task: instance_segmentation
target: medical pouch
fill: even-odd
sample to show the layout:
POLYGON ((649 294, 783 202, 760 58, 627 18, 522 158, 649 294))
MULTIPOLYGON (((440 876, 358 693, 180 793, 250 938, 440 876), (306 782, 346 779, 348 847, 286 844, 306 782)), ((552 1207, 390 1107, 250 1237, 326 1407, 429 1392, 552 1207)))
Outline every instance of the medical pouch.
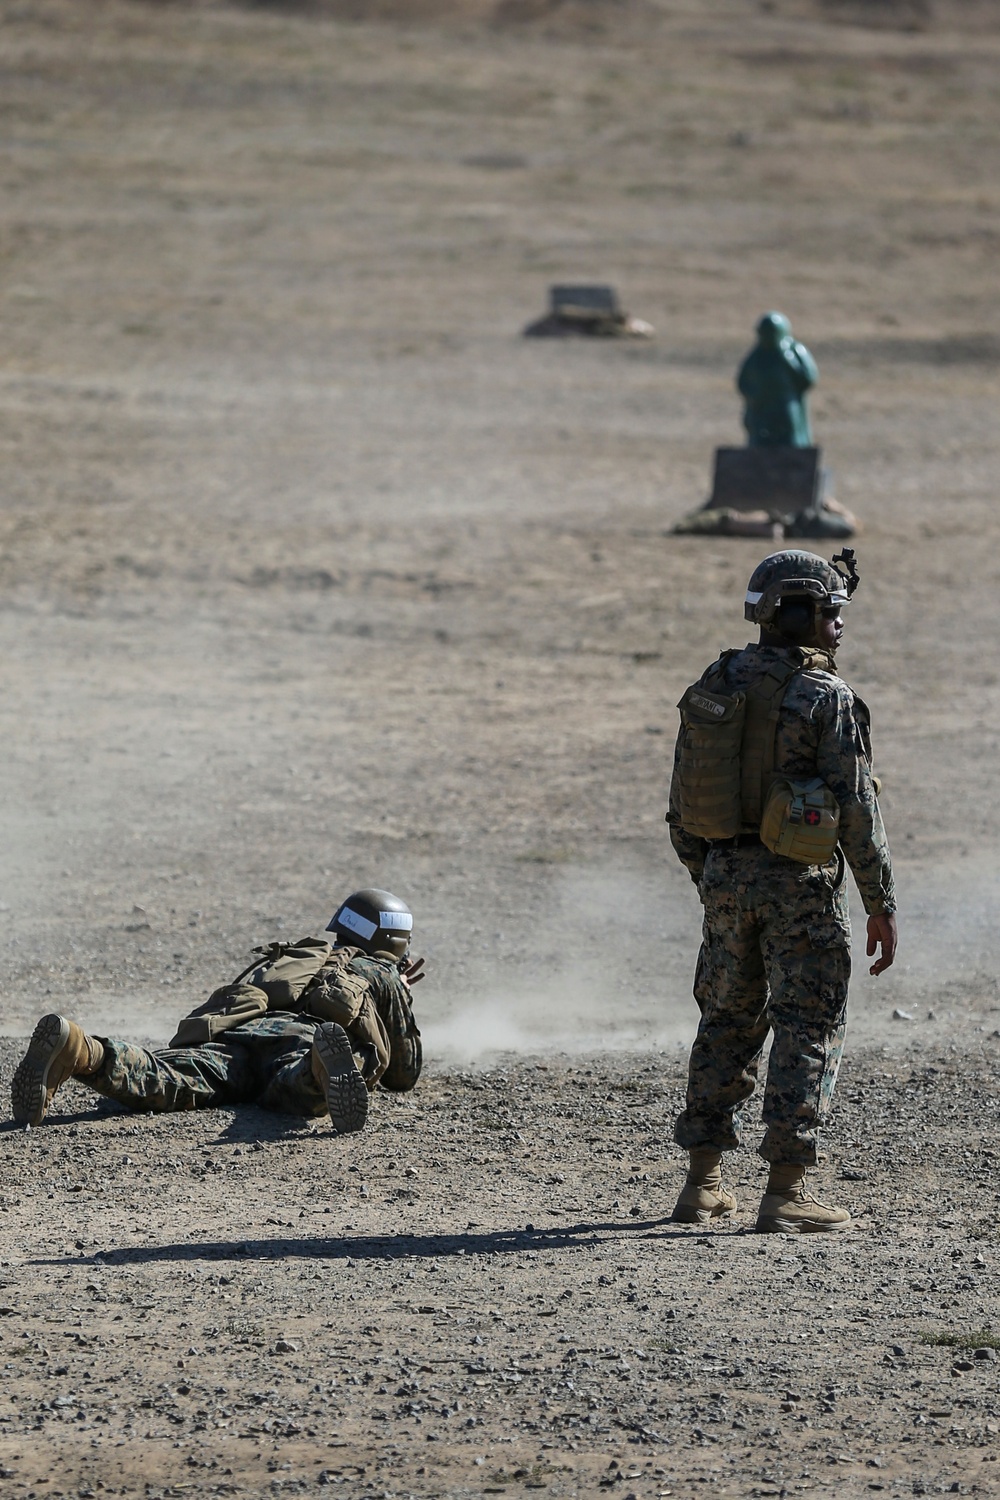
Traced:
POLYGON ((832 792, 819 777, 801 782, 779 776, 772 784, 766 798, 760 830, 761 841, 772 852, 806 865, 824 865, 833 857, 838 842, 840 815, 839 806, 832 792))

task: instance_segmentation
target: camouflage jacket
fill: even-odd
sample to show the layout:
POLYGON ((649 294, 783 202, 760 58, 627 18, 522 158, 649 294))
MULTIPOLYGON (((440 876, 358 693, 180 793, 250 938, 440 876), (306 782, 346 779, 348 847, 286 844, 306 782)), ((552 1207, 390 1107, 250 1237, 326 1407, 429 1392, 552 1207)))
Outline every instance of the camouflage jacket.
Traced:
MULTIPOLYGON (((866 705, 834 671, 811 668, 792 676, 781 703, 775 746, 775 771, 798 781, 820 776, 837 799, 840 809, 840 843, 869 915, 894 912, 896 905, 889 849, 871 773, 870 717, 866 705)), ((726 686, 735 692, 758 681, 768 667, 797 649, 750 644, 731 658, 726 671, 726 686)), ((701 880, 709 844, 680 827, 676 777, 672 783, 667 819, 673 848, 696 882, 701 880)))
POLYGON ((215 991, 209 999, 183 1019, 169 1045, 177 1047, 205 1044, 239 1025, 276 1010, 336 1022, 346 1029, 363 1061, 362 1069, 370 1088, 380 1081, 392 1089, 412 1089, 419 1071, 419 1032, 412 1014, 409 987, 402 976, 402 962, 389 953, 368 954, 355 947, 335 947, 327 938, 307 937, 288 945, 275 944, 263 953, 260 964, 234 982, 215 991))

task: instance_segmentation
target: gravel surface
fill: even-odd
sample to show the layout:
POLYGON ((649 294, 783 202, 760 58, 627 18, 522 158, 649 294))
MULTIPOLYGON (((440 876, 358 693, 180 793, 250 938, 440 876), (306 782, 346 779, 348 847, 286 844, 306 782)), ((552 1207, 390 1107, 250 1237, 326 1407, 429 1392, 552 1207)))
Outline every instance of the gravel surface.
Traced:
MULTIPOLYGON (((981 1099, 993 1086, 999 1041, 991 1038, 954 1048, 901 1047, 856 1053, 844 1068, 834 1133, 816 1182, 858 1217, 852 1234, 760 1237, 749 1230, 767 1169, 749 1150, 731 1159, 741 1207, 735 1221, 708 1234, 668 1222, 682 1166, 669 1138, 684 1079, 680 1052, 580 1059, 513 1060, 480 1072, 432 1070, 413 1097, 378 1096, 372 1126, 354 1139, 250 1109, 163 1118, 112 1113, 76 1084, 61 1091, 51 1123, 33 1132, 7 1128, 0 1231, 3 1386, 0 1455, 13 1494, 293 1493, 335 1483, 351 1494, 613 1493, 623 1496, 831 1494, 998 1493, 996 1151, 982 1147, 981 1099)), ((4 1046, 5 1082, 15 1049, 4 1046)))

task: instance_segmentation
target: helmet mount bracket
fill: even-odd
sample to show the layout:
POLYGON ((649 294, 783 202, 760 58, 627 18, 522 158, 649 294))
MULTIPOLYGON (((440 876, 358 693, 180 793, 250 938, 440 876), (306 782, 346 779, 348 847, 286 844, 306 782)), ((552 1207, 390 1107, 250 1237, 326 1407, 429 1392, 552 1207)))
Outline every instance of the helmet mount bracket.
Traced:
POLYGON ((860 581, 854 548, 846 547, 832 558, 832 565, 844 581, 848 601, 852 597, 860 581))

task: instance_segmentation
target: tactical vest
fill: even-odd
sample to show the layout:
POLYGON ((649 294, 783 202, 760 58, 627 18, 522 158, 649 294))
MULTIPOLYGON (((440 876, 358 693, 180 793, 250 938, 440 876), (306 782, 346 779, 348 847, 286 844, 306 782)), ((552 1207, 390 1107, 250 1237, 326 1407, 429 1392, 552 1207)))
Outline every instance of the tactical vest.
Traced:
POLYGON ((273 944, 254 952, 260 956, 231 983, 213 992, 209 999, 183 1019, 170 1043, 172 1047, 195 1046, 214 1040, 219 1035, 275 1010, 305 1014, 324 1020, 334 1020, 348 1029, 357 1018, 370 989, 365 980, 347 968, 352 958, 362 953, 362 949, 346 947, 333 950, 328 940, 305 939, 293 944, 273 944))
POLYGON ((737 652, 730 649, 698 682, 687 689, 678 705, 682 728, 676 775, 681 826, 690 834, 710 840, 730 839, 742 833, 759 833, 769 793, 775 781, 776 736, 781 705, 789 683, 798 672, 819 667, 830 671, 832 664, 828 654, 818 649, 798 648, 793 655, 772 665, 757 682, 735 693, 726 687, 726 665, 737 652))

